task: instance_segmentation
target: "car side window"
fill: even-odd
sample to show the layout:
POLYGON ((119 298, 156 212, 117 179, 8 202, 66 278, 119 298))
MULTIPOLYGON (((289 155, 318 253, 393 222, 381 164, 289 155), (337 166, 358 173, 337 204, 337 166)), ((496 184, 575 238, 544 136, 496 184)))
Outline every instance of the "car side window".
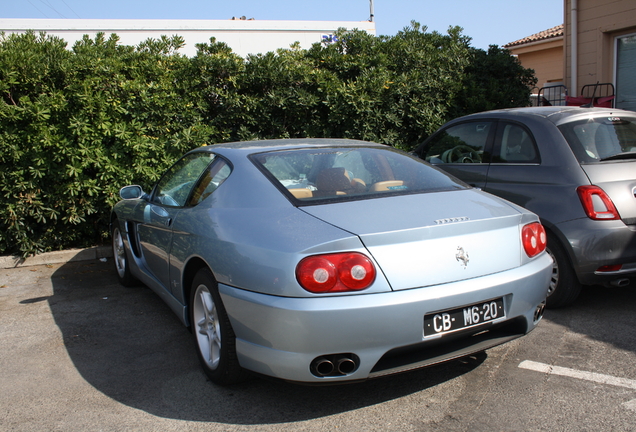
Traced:
POLYGON ((501 122, 499 128, 495 148, 493 152, 493 163, 526 163, 533 164, 540 163, 540 156, 534 139, 528 130, 519 124, 501 122))
POLYGON ((193 192, 189 201, 189 206, 195 206, 204 200, 216 190, 229 176, 231 172, 230 166, 223 158, 217 158, 209 167, 199 181, 193 192))
POLYGON ((493 129, 493 121, 473 121, 451 126, 435 135, 428 144, 420 157, 433 164, 480 163, 488 163, 486 149, 489 140, 490 134, 493 129))
POLYGON ((176 207, 180 207, 184 206, 195 184, 205 170, 215 158, 214 154, 205 152, 189 153, 174 164, 164 175, 160 180, 155 187, 151 198, 151 202, 158 204, 176 207))

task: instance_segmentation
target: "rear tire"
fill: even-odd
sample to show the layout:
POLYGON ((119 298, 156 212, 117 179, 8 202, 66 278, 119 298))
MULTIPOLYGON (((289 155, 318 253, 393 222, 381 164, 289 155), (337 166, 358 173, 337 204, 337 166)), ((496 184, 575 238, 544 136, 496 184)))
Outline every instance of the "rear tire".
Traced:
POLYGON ((240 367, 236 352, 236 338, 219 294, 217 284, 209 269, 203 267, 194 277, 191 289, 190 306, 190 319, 198 356, 204 371, 211 381, 220 385, 230 385, 244 380, 246 376, 245 370, 240 367))
POLYGON ((582 287, 576 275, 565 250, 555 236, 548 234, 547 253, 552 257, 554 261, 547 299, 547 308, 554 309, 567 306, 573 304, 580 294, 582 287))
POLYGON ((119 221, 116 218, 112 223, 112 238, 113 258, 116 272, 120 284, 127 287, 132 287, 139 284, 138 280, 132 275, 130 271, 129 256, 125 246, 122 233, 120 229, 119 221))

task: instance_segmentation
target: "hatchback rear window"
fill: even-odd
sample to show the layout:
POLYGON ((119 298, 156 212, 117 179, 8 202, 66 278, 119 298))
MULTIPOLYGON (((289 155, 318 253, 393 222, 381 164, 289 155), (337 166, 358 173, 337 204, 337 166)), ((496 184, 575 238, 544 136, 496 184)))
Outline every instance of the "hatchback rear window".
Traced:
POLYGON ((610 160, 631 159, 636 159, 636 117, 604 117, 600 118, 594 118, 566 123, 558 127, 566 139, 572 150, 581 163, 591 163, 610 160))
POLYGON ((418 193, 466 188, 466 185, 418 159, 387 147, 387 149, 363 147, 339 148, 301 149, 261 153, 252 156, 253 162, 287 195, 303 203, 360 199, 389 195, 418 193))

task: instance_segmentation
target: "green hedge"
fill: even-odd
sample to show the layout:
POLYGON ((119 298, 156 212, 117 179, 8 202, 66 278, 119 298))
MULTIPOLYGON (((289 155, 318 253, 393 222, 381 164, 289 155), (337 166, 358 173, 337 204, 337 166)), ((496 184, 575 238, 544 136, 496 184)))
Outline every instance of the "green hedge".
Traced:
POLYGON ((345 137, 376 141, 409 150, 452 116, 465 114, 472 108, 456 101, 459 94, 465 101, 482 88, 466 84, 476 77, 483 79, 483 63, 496 60, 502 64, 500 83, 507 82, 502 105, 526 104, 533 75, 505 51, 489 52, 473 49, 459 28, 450 28, 448 34, 428 33, 415 22, 393 37, 375 37, 359 31, 338 33, 338 42, 315 45, 307 51, 294 46, 289 49, 241 58, 224 44, 211 39, 210 43, 198 45, 198 54, 190 59, 177 53, 184 41, 178 36, 147 41, 135 47, 120 45, 116 35, 85 38, 68 50, 63 40, 43 34, 0 35, 0 191, 5 205, 0 206, 0 253, 26 256, 45 251, 102 244, 108 236, 109 213, 123 184, 140 184, 148 190, 162 172, 187 150, 203 145, 229 141, 289 137, 345 137), (517 77, 510 83, 510 72, 517 77))

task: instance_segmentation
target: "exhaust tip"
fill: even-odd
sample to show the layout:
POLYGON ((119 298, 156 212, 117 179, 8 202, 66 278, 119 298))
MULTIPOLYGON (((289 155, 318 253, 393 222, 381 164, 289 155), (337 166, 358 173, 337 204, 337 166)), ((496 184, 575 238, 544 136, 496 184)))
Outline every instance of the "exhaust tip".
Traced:
POLYGON ((314 375, 323 377, 332 374, 335 368, 333 362, 323 357, 319 357, 312 362, 312 366, 311 368, 314 375))
POLYGON ((542 301, 537 307, 535 310, 534 317, 534 322, 535 324, 539 322, 543 316, 545 311, 546 303, 546 301, 542 301))
POLYGON ((610 282, 610 285, 614 287, 625 287, 629 285, 630 285, 630 279, 626 278, 621 278, 623 279, 617 279, 610 282))
POLYGON ((345 375, 349 374, 356 370, 357 367, 356 364, 351 358, 344 357, 340 359, 339 359, 336 365, 336 369, 340 374, 345 375))
POLYGON ((351 353, 345 353, 341 354, 337 354, 323 355, 316 358, 310 363, 310 370, 313 375, 319 377, 335 377, 348 375, 356 371, 360 362, 359 357, 351 353))

